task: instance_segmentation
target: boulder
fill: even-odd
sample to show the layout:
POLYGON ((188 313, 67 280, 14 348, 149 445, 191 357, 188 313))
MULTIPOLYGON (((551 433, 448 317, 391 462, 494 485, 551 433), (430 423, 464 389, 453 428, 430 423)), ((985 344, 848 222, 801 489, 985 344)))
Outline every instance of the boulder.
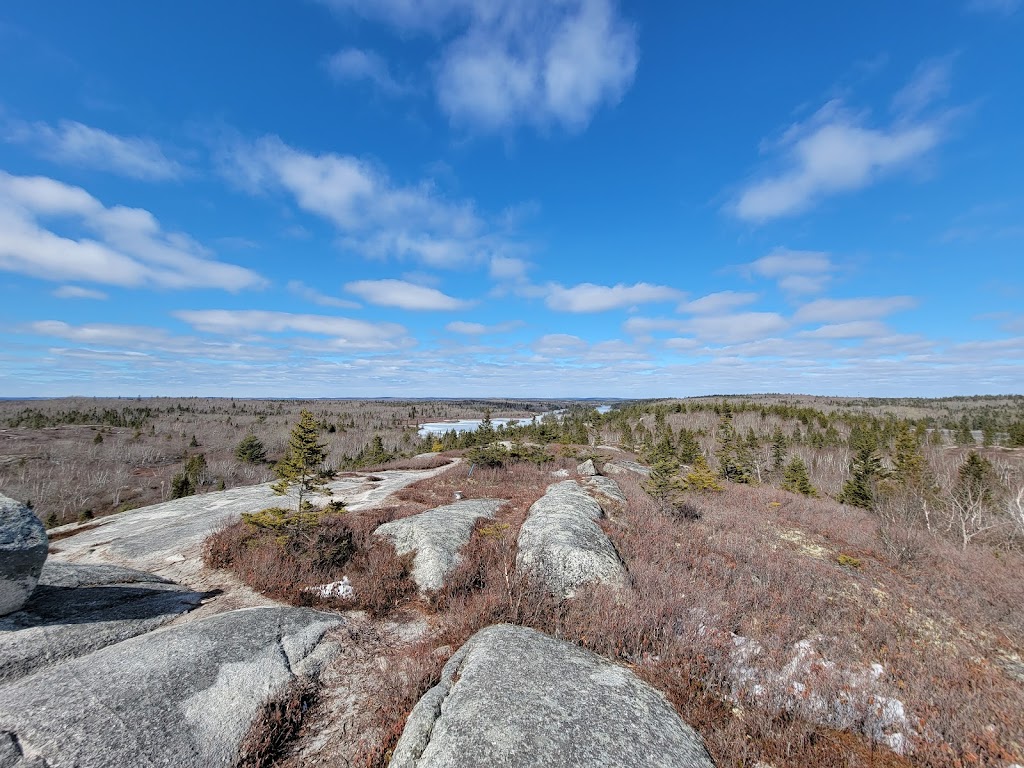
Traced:
POLYGON ((584 488, 599 501, 606 512, 609 505, 618 508, 624 507, 627 503, 627 499, 615 479, 599 476, 585 478, 583 482, 584 488))
POLYGON ((324 636, 343 621, 338 617, 307 609, 281 606, 239 610, 148 633, 66 661, 0 687, 0 750, 12 745, 24 755, 44 758, 47 765, 93 768, 104 766, 181 766, 185 768, 229 768, 237 759, 241 742, 265 701, 279 693, 298 676, 316 675, 339 647, 324 636))
POLYGON ((466 499, 381 525, 374 531, 375 535, 388 537, 393 541, 396 551, 400 556, 415 551, 412 578, 422 590, 438 590, 443 586, 445 577, 460 563, 459 551, 469 541, 476 520, 481 517, 491 518, 505 501, 498 499, 466 499))
POLYGON ((48 553, 48 538, 43 524, 27 506, 0 494, 0 617, 21 609, 35 588, 48 553))
POLYGON ((592 459, 588 459, 577 466, 577 474, 581 476, 590 477, 598 475, 598 472, 592 459))
POLYGON ((569 766, 580 768, 615 766, 623 768, 714 768, 700 736, 680 718, 664 696, 623 667, 573 645, 523 627, 496 625, 477 632, 445 665, 439 684, 429 690, 412 710, 390 762, 390 768, 455 768, 468 765, 504 766, 510 768, 569 766))
POLYGON ((0 683, 10 682, 40 669, 150 631, 199 605, 206 595, 146 573, 108 565, 85 565, 61 563, 51 560, 45 564, 36 589, 22 610, 0 619, 0 683))
POLYGON ((621 587, 629 584, 626 571, 613 545, 595 521, 603 517, 600 505, 573 480, 550 484, 545 494, 532 505, 519 533, 517 559, 517 569, 539 579, 555 594, 563 598, 571 597, 580 586, 591 583, 600 583, 621 587))
POLYGON ((649 477, 651 473, 651 468, 636 462, 621 459, 618 459, 605 463, 604 470, 606 474, 618 474, 631 473, 640 475, 643 477, 649 477))

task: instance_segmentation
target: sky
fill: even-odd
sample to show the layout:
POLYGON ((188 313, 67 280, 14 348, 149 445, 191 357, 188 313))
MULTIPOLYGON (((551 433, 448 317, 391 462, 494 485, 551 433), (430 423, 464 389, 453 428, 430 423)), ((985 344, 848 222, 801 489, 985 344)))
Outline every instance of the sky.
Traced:
POLYGON ((49 1, 3 4, 0 26, 0 396, 472 397, 656 397, 765 392, 860 396, 931 396, 1024 393, 1024 0, 880 0, 759 3, 586 0, 181 0, 171 3, 49 1))

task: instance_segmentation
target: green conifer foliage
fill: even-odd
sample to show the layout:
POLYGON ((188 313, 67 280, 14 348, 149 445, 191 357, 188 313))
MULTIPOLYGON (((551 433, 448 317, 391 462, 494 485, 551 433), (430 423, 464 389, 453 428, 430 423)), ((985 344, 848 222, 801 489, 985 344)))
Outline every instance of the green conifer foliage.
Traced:
POLYGON ((285 456, 275 465, 274 470, 280 480, 271 487, 276 494, 284 495, 292 485, 298 489, 298 512, 304 511, 305 497, 316 490, 321 490, 327 485, 327 478, 320 475, 320 469, 327 455, 326 445, 319 443, 319 434, 320 426, 311 412, 303 408, 298 422, 291 432, 285 456))
POLYGON ((785 467, 783 481, 781 489, 811 497, 818 497, 819 493, 811 483, 808 474, 806 465, 800 457, 794 456, 785 467))
POLYGON ((844 484, 838 500, 842 503, 867 509, 872 509, 874 502, 875 484, 877 480, 883 477, 884 473, 880 458, 870 446, 866 445, 855 452, 851 465, 851 476, 844 484))

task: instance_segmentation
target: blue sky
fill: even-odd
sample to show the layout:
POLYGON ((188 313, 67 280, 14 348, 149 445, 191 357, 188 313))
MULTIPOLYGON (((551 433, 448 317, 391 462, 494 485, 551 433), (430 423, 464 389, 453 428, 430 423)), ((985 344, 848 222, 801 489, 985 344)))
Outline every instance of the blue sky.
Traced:
POLYGON ((466 396, 643 397, 752 392, 918 396, 1024 392, 1024 2, 1014 0, 713 3, 615 2, 610 0, 341 0, 149 3, 6 3, 0 24, 0 395, 466 396))

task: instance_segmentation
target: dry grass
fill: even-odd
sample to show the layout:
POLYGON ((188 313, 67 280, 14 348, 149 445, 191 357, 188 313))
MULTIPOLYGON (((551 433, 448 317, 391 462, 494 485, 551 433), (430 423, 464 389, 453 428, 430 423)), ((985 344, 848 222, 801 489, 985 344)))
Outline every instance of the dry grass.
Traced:
MULTIPOLYGON (((1024 727, 1016 713, 1024 710, 1024 689, 1001 668, 998 659, 1021 650, 1022 619, 1017 608, 1024 597, 1020 556, 978 551, 964 553, 940 539, 928 538, 926 550, 911 568, 890 557, 877 539, 877 520, 866 512, 765 488, 732 486, 724 493, 694 499, 700 520, 674 519, 646 495, 636 478, 618 477, 629 499, 628 510, 604 527, 628 565, 634 590, 625 596, 594 588, 562 604, 514 573, 515 540, 526 510, 522 506, 477 526, 461 565, 433 600, 432 633, 426 640, 393 650, 375 703, 383 740, 369 740, 356 764, 382 766, 414 702, 438 677, 445 658, 477 630, 499 621, 530 626, 625 663, 668 696, 684 718, 702 732, 718 765, 857 766, 1002 766, 1024 754, 1024 727), (883 693, 903 702, 917 736, 911 753, 901 757, 870 737, 883 693), (820 662, 803 678, 807 693, 795 697, 780 673, 792 660, 799 643, 813 638, 820 662), (841 730, 832 726, 817 704, 844 698, 860 709, 841 730), (736 675, 736 637, 757 643, 759 650, 743 675, 736 675), (873 662, 885 668, 880 681, 858 694, 857 676, 873 662)), ((427 487, 409 493, 425 501, 427 487)))

